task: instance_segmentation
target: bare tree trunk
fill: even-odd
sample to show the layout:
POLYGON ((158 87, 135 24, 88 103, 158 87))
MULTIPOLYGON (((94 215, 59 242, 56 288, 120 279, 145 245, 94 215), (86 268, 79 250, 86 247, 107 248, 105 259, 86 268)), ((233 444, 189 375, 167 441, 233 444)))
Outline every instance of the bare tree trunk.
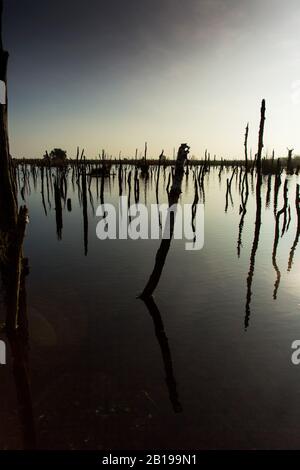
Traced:
MULTIPOLYGON (((146 299, 152 296, 158 284, 164 267, 171 243, 173 237, 175 220, 175 214, 171 211, 169 212, 170 222, 170 233, 168 238, 163 238, 160 247, 157 252, 153 271, 145 288, 141 296, 142 299, 146 299)), ((183 143, 179 149, 175 169, 175 173, 173 179, 173 183, 169 195, 169 208, 178 203, 181 192, 182 181, 184 174, 184 167, 189 151, 189 147, 183 143)))
POLYGON ((248 275, 247 280, 247 293, 246 297, 245 320, 245 327, 246 331, 249 326, 251 311, 250 309, 252 293, 252 286, 255 268, 256 255, 258 247, 260 235, 261 221, 261 212, 262 208, 261 199, 261 186, 262 182, 261 163, 261 158, 263 146, 264 129, 266 108, 265 105, 265 100, 262 100, 260 126, 259 130, 258 151, 256 158, 257 175, 256 192, 256 212, 255 227, 254 236, 251 253, 250 260, 250 266, 248 275))
POLYGON ((3 223, 10 229, 16 225, 17 221, 17 194, 12 161, 9 151, 8 126, 7 101, 7 74, 8 52, 3 50, 2 35, 2 24, 3 0, 0 0, 0 80, 5 83, 6 91, 6 100, 5 104, 0 104, 0 221, 3 228, 3 223))
POLYGON ((245 151, 245 170, 247 173, 248 169, 248 142, 249 128, 249 124, 247 124, 245 134, 245 139, 244 143, 245 151))

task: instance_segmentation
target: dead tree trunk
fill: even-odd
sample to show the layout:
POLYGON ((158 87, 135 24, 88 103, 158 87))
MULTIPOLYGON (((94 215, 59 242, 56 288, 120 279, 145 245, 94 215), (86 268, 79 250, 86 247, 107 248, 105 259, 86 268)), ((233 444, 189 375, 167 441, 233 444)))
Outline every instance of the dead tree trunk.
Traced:
POLYGON ((261 113, 260 126, 259 130, 258 151, 256 158, 257 177, 256 192, 256 212, 255 227, 254 236, 251 253, 250 260, 250 266, 248 275, 247 280, 247 293, 246 297, 245 320, 245 327, 246 331, 249 326, 251 312, 250 308, 252 293, 252 286, 255 268, 256 255, 258 247, 260 235, 261 221, 261 211, 262 207, 261 202, 261 186, 262 182, 261 163, 261 159, 263 147, 264 128, 266 107, 265 106, 265 100, 262 100, 261 113))
POLYGON ((249 124, 247 124, 245 134, 244 149, 245 147, 245 170, 247 173, 248 169, 248 142, 249 128, 249 124))
POLYGON ((175 168, 175 172, 171 189, 169 193, 169 221, 170 227, 169 236, 162 239, 160 247, 157 252, 154 269, 144 290, 141 297, 144 300, 152 296, 159 282, 165 263, 169 250, 174 231, 175 215, 171 208, 177 204, 181 193, 181 189, 184 172, 184 166, 189 152, 189 148, 186 144, 182 144, 179 150, 175 168))
POLYGON ((17 193, 12 161, 9 150, 8 127, 7 98, 7 75, 8 53, 3 49, 2 36, 2 22, 3 0, 0 0, 0 79, 5 85, 5 103, 0 105, 0 220, 2 228, 5 224, 8 229, 16 226, 17 220, 17 193))

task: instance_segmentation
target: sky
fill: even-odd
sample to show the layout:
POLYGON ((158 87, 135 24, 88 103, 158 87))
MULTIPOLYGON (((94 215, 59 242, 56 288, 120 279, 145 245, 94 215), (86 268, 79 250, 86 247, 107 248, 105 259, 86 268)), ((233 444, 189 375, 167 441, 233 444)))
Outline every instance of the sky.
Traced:
POLYGON ((226 158, 242 158, 244 133, 248 121, 250 126, 249 145, 256 153, 261 99, 266 98, 267 114, 265 137, 265 152, 270 156, 274 147, 277 156, 286 156, 288 146, 300 155, 300 0, 150 0, 41 0, 4 0, 4 44, 10 55, 8 81, 11 154, 15 157, 41 157, 46 151, 58 146, 68 151, 69 158, 75 156, 77 146, 84 148, 87 157, 95 157, 104 149, 110 155, 134 156, 136 147, 141 153, 147 140, 149 156, 158 157, 162 149, 172 158, 174 149, 184 142, 191 146, 191 155, 202 157, 206 149, 214 156, 226 158))

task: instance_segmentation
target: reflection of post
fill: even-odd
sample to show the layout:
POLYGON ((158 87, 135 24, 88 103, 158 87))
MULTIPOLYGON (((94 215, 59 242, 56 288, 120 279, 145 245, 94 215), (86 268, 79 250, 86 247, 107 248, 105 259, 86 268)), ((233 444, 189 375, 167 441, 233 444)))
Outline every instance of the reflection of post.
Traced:
POLYGON ((265 118, 265 101, 263 99, 261 109, 261 116, 259 134, 258 147, 258 151, 256 159, 257 178, 256 187, 256 215, 254 236, 250 259, 250 266, 248 275, 247 280, 247 293, 246 297, 245 318, 245 329, 247 329, 249 325, 250 317, 250 308, 252 292, 252 285, 255 267, 255 259, 259 241, 261 224, 261 186, 262 182, 261 163, 261 159, 263 147, 263 141, 265 118))
POLYGON ((249 195, 248 172, 248 143, 249 123, 246 128, 244 147, 245 147, 245 172, 242 184, 241 201, 241 205, 240 209, 241 217, 239 225, 239 230, 237 248, 238 257, 240 257, 242 242, 242 234, 244 225, 244 221, 247 211, 247 204, 249 195))
MULTIPOLYGON (((146 286, 141 296, 144 299, 152 296, 159 282, 165 263, 169 250, 174 231, 175 218, 175 214, 169 210, 170 230, 169 238, 163 238, 157 253, 154 269, 146 286)), ((169 193, 169 208, 178 203, 179 197, 181 193, 181 189, 184 172, 184 167, 189 151, 189 147, 183 143, 179 149, 175 169, 172 187, 169 193)))
POLYGON ((22 248, 27 218, 27 208, 21 208, 18 219, 18 224, 15 237, 0 226, 1 251, 0 260, 0 269, 4 292, 4 303, 6 310, 6 318, 5 329, 11 349, 13 362, 13 372, 16 386, 20 417, 23 429, 24 447, 28 449, 35 447, 35 432, 30 387, 28 369, 28 324, 26 308, 26 300, 25 279, 28 272, 27 260, 23 258, 22 248))
POLYGON ((297 183, 296 190, 296 196, 295 201, 297 217, 297 226, 295 239, 292 247, 290 253, 288 264, 288 271, 291 271, 292 268, 295 251, 298 244, 300 233, 300 185, 298 184, 297 183))
POLYGON ((228 208, 228 196, 230 196, 231 203, 233 206, 233 201, 231 191, 231 187, 232 181, 234 177, 236 170, 237 172, 238 167, 235 167, 231 176, 230 181, 227 177, 227 184, 226 197, 225 212, 227 212, 228 208))
POLYGON ((279 211, 277 212, 275 222, 275 232, 273 248, 272 255, 272 262, 274 269, 276 273, 276 280, 274 286, 273 299, 276 300, 281 277, 281 273, 277 264, 277 251, 280 233, 280 221, 281 215, 285 215, 287 210, 288 200, 288 195, 287 197, 288 189, 288 181, 286 178, 284 186, 284 204, 283 208, 279 211))
POLYGON ((11 348, 13 361, 13 371, 16 387, 20 419, 22 424, 24 449, 34 449, 36 446, 36 439, 34 419, 32 403, 28 363, 28 322, 27 315, 25 279, 28 271, 27 260, 23 259, 21 279, 19 291, 19 308, 18 329, 7 334, 11 348))
POLYGON ((88 252, 88 223, 87 202, 87 189, 86 176, 86 172, 84 167, 82 167, 82 198, 83 212, 84 232, 84 248, 85 256, 87 256, 88 252))
POLYGON ((56 222, 56 227, 58 241, 62 239, 63 219, 62 210, 61 195, 60 184, 57 175, 57 177, 54 183, 54 194, 55 202, 56 222))
POLYGON ((44 168, 42 165, 41 170, 41 186, 42 202, 45 214, 47 217, 47 211, 45 202, 44 191, 44 168))
POLYGON ((166 376, 166 382, 168 387, 170 400, 174 410, 177 413, 181 412, 182 408, 178 397, 176 381, 174 375, 172 360, 171 354, 169 346, 168 339, 165 332, 163 322, 158 308, 154 301, 153 297, 145 298, 144 301, 153 320, 155 331, 156 336, 161 350, 166 376))

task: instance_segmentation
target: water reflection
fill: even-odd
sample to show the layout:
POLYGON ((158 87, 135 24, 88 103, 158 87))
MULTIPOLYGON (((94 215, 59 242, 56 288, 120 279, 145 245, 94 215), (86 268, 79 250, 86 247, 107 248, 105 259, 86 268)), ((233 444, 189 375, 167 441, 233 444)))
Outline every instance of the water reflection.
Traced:
POLYGON ((182 411, 182 407, 179 400, 177 389, 177 385, 176 380, 174 374, 171 353, 169 345, 162 318, 159 310, 152 296, 142 298, 152 318, 155 330, 155 334, 159 344, 163 360, 166 376, 166 382, 169 392, 169 396, 174 412, 178 413, 182 411))
MULTIPOLYGON (((161 416, 152 416, 153 423, 139 432, 135 445, 140 448, 146 434, 155 434, 156 425, 161 427, 172 444, 180 428, 179 421, 182 417, 188 421, 182 432, 193 442, 204 438, 199 428, 200 420, 204 430, 212 433, 212 420, 235 423, 236 416, 232 410, 223 411, 225 400, 234 402, 240 390, 233 378, 259 365, 252 353, 246 354, 229 340, 230 335, 248 347, 248 340, 255 349, 262 316, 280 334, 268 303, 275 307, 288 298, 286 292, 290 280, 282 266, 288 265, 288 273, 297 273, 297 248, 299 244, 299 188, 297 176, 287 175, 282 169, 269 175, 259 174, 252 161, 248 161, 249 169, 224 164, 219 168, 204 161, 198 166, 190 162, 180 175, 182 191, 171 191, 178 174, 163 160, 143 174, 138 165, 111 165, 109 173, 102 171, 102 162, 84 163, 84 153, 81 162, 60 169, 24 164, 18 166, 17 173, 19 188, 31 210, 32 222, 28 240, 32 270, 29 286, 33 303, 39 298, 48 322, 53 322, 61 342, 57 350, 57 366, 61 360, 61 355, 83 357, 81 367, 87 368, 92 355, 97 374, 101 375, 103 366, 115 377, 116 387, 124 385, 135 392, 148 387, 157 402, 161 402, 161 416), (206 202, 206 240, 203 252, 186 253, 177 240, 162 240, 156 255, 151 242, 123 245, 117 241, 105 244, 95 238, 95 208, 100 201, 117 204, 119 194, 128 196, 128 204, 146 200, 148 204, 168 201, 169 205, 175 201, 192 204, 190 221, 194 234, 197 202, 206 202), (129 341, 133 331, 143 340, 138 354, 129 341), (39 275, 49 284, 50 295, 41 293, 39 275), (87 352, 85 343, 93 336, 95 330, 95 350, 87 352), (129 369, 128 376, 118 367, 123 354, 129 369), (144 305, 152 318, 155 335, 143 314, 144 305), (87 305, 91 298, 96 303, 95 313, 87 313, 87 305), (136 291, 142 287, 143 304, 135 301, 136 291), (47 276, 41 268, 42 252, 48 265, 47 276), (89 333, 81 344, 77 338, 86 327, 89 333), (120 305, 125 305, 132 296, 133 303, 119 315, 120 305), (45 253, 39 239, 41 232, 50 254, 45 253), (151 360, 158 343, 160 352, 157 362, 151 360), (166 380, 158 376, 162 359, 166 380), (144 287, 139 282, 146 274, 150 278, 144 287), (238 335, 251 325, 251 335, 238 335), (218 367, 215 353, 222 357, 222 365, 218 367), (228 196, 227 213, 224 213, 224 199, 228 196), (143 365, 148 359, 149 379, 143 365), (231 388, 222 386, 224 379, 230 383, 231 388), (48 230, 42 233, 42 220, 48 230), (167 338, 172 338, 172 352, 167 338), (227 347, 218 349, 217 342, 227 347), (80 327, 72 328, 76 320, 80 327), (199 355, 199 343, 204 354, 199 355), (55 228, 59 242, 55 242, 55 228), (80 265, 80 275, 75 271, 80 265), (214 406, 219 412, 214 416, 214 406)), ((34 425, 28 375, 28 328, 23 327, 22 346, 13 346, 19 377, 14 379, 19 390, 20 416, 24 430, 25 448, 35 446, 34 425)), ((80 420, 87 429, 92 430, 89 384, 85 384, 86 395, 81 399, 80 420)), ((80 376, 72 357, 61 366, 70 381, 74 373, 80 376)), ((128 416, 128 426, 119 425, 124 436, 133 425, 128 416)), ((36 354, 42 354, 52 364, 47 352, 37 349, 36 354)), ((171 212, 170 220, 172 236, 175 221, 171 212)), ((57 442, 53 434, 49 439, 49 446, 57 442)), ((261 397, 258 405, 263 409, 266 404, 261 397)), ((114 418, 110 415, 105 418, 110 424, 114 418)), ((78 401, 75 388, 73 400, 78 401)), ((53 396, 53 403, 61 398, 53 396)), ((80 431, 70 430, 71 435, 80 431)))
POLYGON ((295 204, 297 216, 297 226, 295 239, 291 249, 288 264, 288 271, 291 271, 293 264, 294 257, 296 249, 298 244, 300 233, 300 185, 298 184, 297 183, 296 190, 295 204))
POLYGON ((26 277, 29 273, 28 260, 23 257, 23 241, 27 219, 27 209, 23 206, 19 212, 17 228, 13 227, 10 231, 0 225, 0 239, 1 243, 0 264, 0 268, 2 284, 2 290, 4 294, 4 305, 6 312, 5 324, 2 330, 6 335, 10 347, 12 362, 12 369, 15 385, 18 404, 18 412, 22 430, 23 442, 24 449, 34 449, 36 446, 36 436, 31 393, 28 351, 29 353, 29 339, 27 310, 26 287, 26 277))

